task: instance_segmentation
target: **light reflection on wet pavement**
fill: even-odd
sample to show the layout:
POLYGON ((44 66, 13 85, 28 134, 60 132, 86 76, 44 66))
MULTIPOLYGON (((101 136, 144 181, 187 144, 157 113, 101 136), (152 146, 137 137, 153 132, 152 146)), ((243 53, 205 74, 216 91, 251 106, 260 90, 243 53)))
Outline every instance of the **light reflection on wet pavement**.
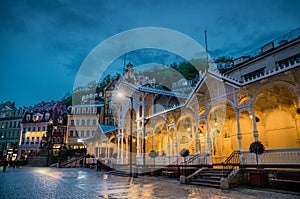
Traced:
POLYGON ((179 184, 179 180, 163 177, 142 177, 134 178, 132 182, 126 177, 112 176, 102 172, 98 172, 92 169, 72 168, 46 168, 24 167, 19 169, 9 168, 6 173, 0 173, 0 198, 89 198, 127 198, 131 199, 136 198, 166 198, 170 199, 185 198, 210 198, 214 199, 231 198, 276 198, 281 199, 300 198, 300 194, 290 194, 286 192, 276 192, 268 190, 258 189, 253 190, 244 188, 237 188, 227 191, 223 191, 220 189, 179 184))

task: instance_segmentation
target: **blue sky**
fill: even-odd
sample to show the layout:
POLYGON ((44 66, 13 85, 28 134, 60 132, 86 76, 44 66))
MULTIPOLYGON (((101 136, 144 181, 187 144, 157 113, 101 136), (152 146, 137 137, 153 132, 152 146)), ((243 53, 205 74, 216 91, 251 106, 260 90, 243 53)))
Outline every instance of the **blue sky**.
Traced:
MULTIPOLYGON (((115 0, 63 1, 59 0, 45 1, 25 0, 21 1, 13 0, 1 0, 0 5, 0 65, 1 69, 0 78, 0 101, 15 101, 17 106, 32 106, 41 101, 58 100, 73 89, 74 80, 77 72, 86 56, 100 43, 112 36, 126 30, 143 27, 161 27, 178 31, 194 39, 204 46, 204 31, 207 30, 209 51, 212 56, 228 55, 234 57, 239 56, 260 46, 275 38, 296 28, 300 27, 300 1, 294 0, 227 0, 214 1, 208 0, 115 0)), ((112 68, 114 72, 123 67, 121 61, 112 68)), ((133 62, 139 60, 138 56, 129 57, 133 62)))

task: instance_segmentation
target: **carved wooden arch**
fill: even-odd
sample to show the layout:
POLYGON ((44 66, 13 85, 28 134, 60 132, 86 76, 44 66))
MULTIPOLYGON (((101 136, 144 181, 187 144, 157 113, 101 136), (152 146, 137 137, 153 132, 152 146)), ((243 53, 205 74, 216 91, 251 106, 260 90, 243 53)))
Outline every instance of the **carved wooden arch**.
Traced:
POLYGON ((234 102, 231 100, 227 98, 220 98, 220 99, 213 101, 212 102, 209 107, 208 106, 207 113, 205 114, 209 115, 209 113, 215 109, 221 104, 225 104, 226 107, 229 106, 233 108, 234 111, 236 107, 234 102))
POLYGON ((192 122, 191 127, 195 126, 196 118, 195 120, 196 116, 195 118, 190 112, 185 112, 185 114, 181 115, 181 117, 177 120, 179 121, 176 121, 174 128, 176 128, 177 131, 178 127, 178 126, 180 122, 184 119, 188 117, 190 117, 192 122))
POLYGON ((273 81, 269 82, 264 85, 263 85, 259 88, 257 90, 254 94, 252 98, 250 98, 251 102, 251 104, 254 104, 256 100, 258 95, 264 90, 267 88, 269 88, 276 85, 281 85, 286 87, 291 93, 292 94, 296 97, 296 99, 300 97, 296 94, 299 93, 299 92, 296 87, 296 86, 288 82, 280 80, 276 80, 278 81, 273 81))

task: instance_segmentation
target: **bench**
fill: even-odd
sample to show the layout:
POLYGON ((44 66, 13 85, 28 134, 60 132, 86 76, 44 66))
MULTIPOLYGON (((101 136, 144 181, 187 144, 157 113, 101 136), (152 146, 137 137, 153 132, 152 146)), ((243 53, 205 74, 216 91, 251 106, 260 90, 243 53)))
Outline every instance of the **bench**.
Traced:
POLYGON ((274 176, 275 177, 271 179, 271 182, 272 188, 281 188, 290 190, 299 191, 298 188, 300 184, 300 172, 298 171, 277 171, 274 176))

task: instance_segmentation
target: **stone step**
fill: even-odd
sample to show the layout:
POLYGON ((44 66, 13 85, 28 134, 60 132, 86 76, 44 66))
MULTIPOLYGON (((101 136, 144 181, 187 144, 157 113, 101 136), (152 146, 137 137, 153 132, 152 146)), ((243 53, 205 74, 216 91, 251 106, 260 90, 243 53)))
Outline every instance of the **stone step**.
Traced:
POLYGON ((199 179, 203 180, 201 179, 206 180, 219 180, 220 181, 222 177, 214 176, 207 177, 205 176, 199 176, 193 179, 199 179))
POLYGON ((210 179, 212 180, 204 179, 194 179, 193 182, 205 183, 214 184, 220 185, 220 180, 214 180, 210 179))
POLYGON ((114 171, 107 172, 111 175, 113 175, 125 177, 129 177, 129 175, 128 171, 112 170, 114 171))
POLYGON ((220 188, 220 183, 216 184, 211 183, 207 182, 201 182, 194 181, 190 182, 187 184, 201 186, 205 186, 217 188, 220 188))

